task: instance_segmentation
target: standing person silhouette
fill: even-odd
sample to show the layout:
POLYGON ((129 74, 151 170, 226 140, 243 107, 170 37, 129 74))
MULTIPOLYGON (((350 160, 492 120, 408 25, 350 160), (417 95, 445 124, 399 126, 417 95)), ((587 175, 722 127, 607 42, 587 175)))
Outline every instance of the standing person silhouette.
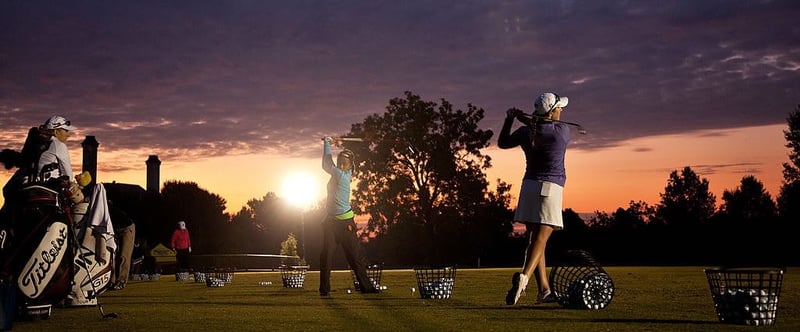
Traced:
POLYGON ((337 245, 341 245, 350 266, 354 273, 363 293, 379 293, 367 276, 365 259, 363 249, 356 233, 357 229, 354 219, 354 214, 350 205, 350 184, 354 170, 354 155, 352 151, 345 149, 338 154, 336 165, 333 161, 331 148, 332 138, 326 137, 323 143, 322 169, 331 176, 327 185, 326 216, 322 223, 323 231, 323 244, 320 256, 320 281, 319 292, 321 297, 328 297, 330 292, 330 284, 331 262, 337 245))
POLYGON ((180 272, 185 272, 189 270, 189 254, 192 252, 190 235, 186 227, 185 221, 177 221, 177 227, 173 232, 171 239, 171 249, 176 252, 176 259, 179 271, 180 272))
POLYGON ((113 221, 115 237, 120 247, 119 253, 115 256, 114 272, 112 276, 112 289, 116 290, 120 290, 124 289, 128 281, 130 273, 132 256, 136 234, 136 225, 133 218, 125 212, 126 211, 110 200, 108 201, 109 209, 109 213, 113 221))
POLYGON ((526 169, 520 191, 514 222, 525 223, 528 242, 524 264, 521 272, 514 273, 511 288, 506 295, 506 304, 515 305, 524 292, 531 276, 535 274, 535 278, 538 285, 537 303, 555 302, 556 298, 551 291, 546 271, 545 252, 547 242, 553 231, 563 229, 562 204, 563 191, 566 180, 566 175, 564 163, 566 148, 570 139, 569 125, 551 120, 560 120, 561 113, 568 103, 568 98, 548 92, 539 96, 534 103, 534 114, 529 125, 521 127, 509 134, 514 119, 523 112, 515 108, 509 109, 498 139, 498 146, 504 150, 520 146, 524 152, 526 161, 526 169))

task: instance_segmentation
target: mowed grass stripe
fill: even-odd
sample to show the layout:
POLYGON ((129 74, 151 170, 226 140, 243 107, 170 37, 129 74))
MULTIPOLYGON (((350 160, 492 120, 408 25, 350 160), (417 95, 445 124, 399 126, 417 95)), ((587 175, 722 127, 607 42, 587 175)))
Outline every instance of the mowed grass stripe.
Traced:
MULTIPOLYGON (((97 307, 55 308, 49 320, 15 323, 13 331, 96 331, 109 330, 132 331, 255 331, 274 330, 299 331, 510 331, 514 330, 579 331, 638 331, 647 330, 670 331, 723 331, 752 330, 752 327, 722 324, 717 320, 703 267, 605 267, 616 287, 614 298, 607 308, 600 310, 563 309, 557 304, 535 305, 535 292, 532 287, 516 306, 505 306, 504 299, 514 269, 458 269, 452 298, 443 300, 420 299, 418 290, 412 294, 411 287, 417 288, 414 270, 384 270, 381 282, 389 288, 381 294, 346 293, 353 287, 350 271, 335 271, 332 275, 332 296, 328 299, 319 298, 317 290, 320 275, 314 271, 307 273, 304 289, 283 288, 279 272, 236 273, 232 283, 220 288, 206 287, 204 283, 176 282, 173 275, 165 275, 158 281, 133 281, 123 291, 108 291, 99 298, 105 311, 119 313, 119 319, 101 319, 97 307), (270 286, 261 286, 259 282, 272 282, 270 286)), ((800 331, 800 285, 797 268, 791 268, 785 273, 776 325, 769 330, 782 331, 800 331)))

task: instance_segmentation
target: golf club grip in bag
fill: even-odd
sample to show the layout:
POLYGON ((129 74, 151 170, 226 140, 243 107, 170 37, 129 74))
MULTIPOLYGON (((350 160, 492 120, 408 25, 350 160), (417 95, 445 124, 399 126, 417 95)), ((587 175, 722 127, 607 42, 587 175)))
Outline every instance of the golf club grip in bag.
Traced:
POLYGON ((72 228, 74 237, 70 243, 73 248, 73 286, 65 302, 65 306, 89 306, 97 304, 97 297, 110 287, 113 270, 114 254, 116 246, 113 236, 113 227, 108 210, 108 202, 104 186, 98 183, 92 189, 92 193, 88 196, 90 203, 78 203, 73 206, 73 213, 75 222, 72 228))
POLYGON ((73 243, 76 250, 74 254, 73 270, 74 272, 72 289, 68 296, 66 303, 67 306, 82 306, 95 305, 97 296, 101 294, 110 287, 110 283, 113 271, 113 267, 112 263, 114 259, 113 252, 105 245, 106 239, 102 237, 98 238, 92 234, 92 230, 84 223, 74 228, 76 239, 73 243))
POLYGON ((69 244, 70 222, 69 218, 61 207, 60 194, 56 191, 40 185, 30 185, 22 188, 21 210, 12 227, 15 238, 9 264, 14 275, 19 292, 22 296, 16 301, 31 304, 51 304, 61 300, 69 293, 71 278, 72 249, 69 244))

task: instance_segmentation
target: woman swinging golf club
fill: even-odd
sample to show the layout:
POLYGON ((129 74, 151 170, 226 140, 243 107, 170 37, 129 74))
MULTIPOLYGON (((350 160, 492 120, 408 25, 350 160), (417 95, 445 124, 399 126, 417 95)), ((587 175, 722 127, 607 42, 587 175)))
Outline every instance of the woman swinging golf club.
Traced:
POLYGON ((544 93, 537 98, 534 104, 534 120, 527 125, 519 128, 510 134, 510 130, 515 118, 523 112, 515 108, 509 109, 498 139, 498 146, 504 150, 520 146, 524 152, 526 159, 526 171, 524 175, 514 221, 526 224, 526 235, 529 242, 526 250, 525 261, 521 272, 515 273, 512 278, 512 286, 506 297, 506 304, 515 305, 525 290, 529 280, 534 273, 538 286, 537 303, 553 302, 557 300, 551 291, 546 272, 545 253, 546 244, 552 232, 563 228, 562 207, 562 196, 566 178, 564 162, 566 148, 570 138, 569 125, 560 121, 561 112, 568 103, 568 98, 551 93, 544 93))
POLYGON ((330 292, 330 284, 331 262, 337 245, 341 245, 348 262, 354 273, 363 293, 378 293, 379 291, 368 278, 363 250, 356 234, 357 229, 354 219, 354 213, 351 208, 349 200, 350 196, 350 184, 354 170, 354 155, 352 151, 345 149, 338 154, 336 165, 333 161, 331 147, 334 140, 330 137, 324 137, 323 144, 322 169, 331 176, 327 186, 326 216, 322 223, 323 231, 323 245, 320 257, 320 281, 319 292, 321 297, 328 297, 330 292))

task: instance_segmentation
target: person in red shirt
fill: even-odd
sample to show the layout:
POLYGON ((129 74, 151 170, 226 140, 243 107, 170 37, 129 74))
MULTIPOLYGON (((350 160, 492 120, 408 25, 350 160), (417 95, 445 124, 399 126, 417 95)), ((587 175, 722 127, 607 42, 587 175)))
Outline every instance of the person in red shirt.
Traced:
POLYGON ((179 221, 176 225, 178 226, 174 231, 171 238, 171 249, 176 252, 176 258, 179 269, 183 271, 189 270, 189 255, 191 252, 191 243, 190 236, 184 221, 179 221))

